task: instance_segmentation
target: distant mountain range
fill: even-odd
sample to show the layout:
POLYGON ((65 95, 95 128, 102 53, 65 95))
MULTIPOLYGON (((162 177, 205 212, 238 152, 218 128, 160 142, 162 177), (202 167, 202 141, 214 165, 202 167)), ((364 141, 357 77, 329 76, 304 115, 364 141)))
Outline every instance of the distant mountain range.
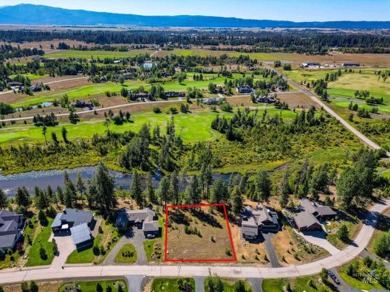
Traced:
POLYGON ((138 26, 161 27, 207 27, 238 28, 242 27, 251 28, 316 28, 361 29, 390 29, 390 21, 377 22, 375 21, 343 21, 321 22, 301 22, 266 20, 255 20, 226 17, 200 16, 190 16, 186 15, 176 16, 145 16, 129 14, 123 14, 96 12, 81 10, 71 10, 40 5, 22 4, 14 6, 6 6, 0 7, 0 24, 29 25, 48 25, 71 26, 138 26))

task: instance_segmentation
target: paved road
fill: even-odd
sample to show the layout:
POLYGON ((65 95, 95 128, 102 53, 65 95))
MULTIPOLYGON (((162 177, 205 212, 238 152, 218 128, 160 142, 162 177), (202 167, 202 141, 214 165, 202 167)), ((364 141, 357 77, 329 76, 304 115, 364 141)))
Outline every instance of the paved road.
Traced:
POLYGON ((147 281, 147 277, 143 276, 134 276, 130 275, 125 277, 128 285, 128 291, 131 292, 139 292, 143 291, 143 284, 144 286, 146 279, 147 281))
POLYGON ((316 274, 320 272, 322 268, 330 269, 344 264, 350 261, 359 255, 368 244, 373 234, 378 215, 390 206, 390 199, 374 205, 368 213, 365 221, 359 233, 353 243, 343 250, 336 254, 331 256, 311 263, 295 266, 275 268, 253 266, 235 265, 215 266, 197 265, 137 265, 120 266, 116 265, 104 266, 87 266, 67 267, 63 270, 59 269, 37 268, 19 270, 17 269, 7 269, 0 272, 0 283, 18 283, 23 281, 38 280, 55 280, 57 279, 68 280, 76 278, 96 278, 130 276, 142 276, 146 275, 152 277, 190 277, 201 276, 205 277, 211 274, 231 278, 283 278, 296 277, 316 274))
POLYGON ((330 269, 336 276, 339 280, 340 281, 340 285, 338 285, 331 279, 328 280, 337 287, 338 291, 345 292, 352 292, 361 291, 352 288, 342 279, 338 273, 337 269, 335 268, 331 268, 333 269, 330 269))

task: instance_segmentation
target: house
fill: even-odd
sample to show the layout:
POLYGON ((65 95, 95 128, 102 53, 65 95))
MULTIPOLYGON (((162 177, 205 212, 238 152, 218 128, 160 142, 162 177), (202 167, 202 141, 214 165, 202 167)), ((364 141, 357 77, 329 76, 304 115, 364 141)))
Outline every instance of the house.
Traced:
POLYGON ((203 104, 208 105, 217 105, 219 101, 219 98, 207 98, 202 100, 203 104))
POLYGON ((293 218, 296 226, 300 231, 313 231, 322 230, 322 226, 320 221, 327 219, 333 218, 337 214, 331 207, 322 205, 316 202, 313 202, 306 198, 300 200, 300 204, 301 212, 293 218))
POLYGON ((42 91, 42 87, 39 85, 34 85, 29 88, 34 92, 38 92, 42 91))
POLYGON ((242 94, 248 94, 253 92, 253 89, 251 87, 247 86, 245 86, 237 88, 237 91, 242 94))
POLYGON ((156 63, 148 62, 144 63, 142 66, 143 68, 148 70, 152 69, 152 67, 156 66, 156 63))
POLYGON ((268 103, 266 104, 275 103, 276 101, 276 99, 274 97, 270 96, 260 96, 256 98, 256 102, 259 103, 268 103))
POLYGON ((303 63, 302 62, 301 67, 305 68, 314 67, 320 67, 320 63, 310 62, 306 62, 308 63, 303 63))
POLYGON ((90 246, 93 242, 93 238, 91 232, 94 229, 96 221, 92 212, 74 209, 66 208, 62 213, 58 213, 55 218, 51 226, 54 236, 68 235, 70 234, 77 249, 82 249, 90 246))
POLYGON ((184 92, 168 91, 164 93, 166 95, 164 96, 168 98, 177 97, 185 97, 186 95, 186 93, 184 92))
POLYGON ((5 251, 9 249, 13 249, 18 241, 21 239, 24 225, 23 215, 19 214, 5 210, 1 210, 0 213, 0 250, 5 251))
POLYGON ((54 234, 59 234, 69 232, 71 228, 85 223, 89 226, 90 230, 94 228, 95 220, 92 212, 74 209, 66 208, 62 213, 58 213, 55 218, 51 226, 52 230, 54 234))
POLYGON ((330 219, 337 215, 337 213, 329 206, 322 205, 316 202, 313 202, 306 198, 300 200, 300 205, 304 210, 305 211, 310 213, 318 219, 321 220, 330 219))
POLYGON ((299 212, 293 219, 296 226, 300 231, 318 231, 322 230, 322 226, 318 220, 315 216, 308 212, 299 212))
POLYGON ((82 250, 90 247, 93 245, 93 241, 94 239, 92 235, 91 230, 87 223, 84 223, 70 228, 70 231, 72 238, 77 250, 82 250))
POLYGON ((358 63, 343 63, 342 66, 345 67, 359 67, 362 66, 358 63))
POLYGON ((251 206, 247 206, 242 214, 241 233, 242 238, 249 240, 253 240, 257 239, 260 231, 277 231, 279 228, 278 218, 277 213, 262 205, 258 205, 255 210, 251 206))
POLYGON ((159 223, 158 225, 157 216, 155 212, 149 208, 143 208, 145 209, 138 210, 122 209, 117 216, 116 225, 119 229, 125 230, 127 228, 131 225, 135 226, 143 231, 145 237, 154 237, 159 236, 160 232, 159 223))

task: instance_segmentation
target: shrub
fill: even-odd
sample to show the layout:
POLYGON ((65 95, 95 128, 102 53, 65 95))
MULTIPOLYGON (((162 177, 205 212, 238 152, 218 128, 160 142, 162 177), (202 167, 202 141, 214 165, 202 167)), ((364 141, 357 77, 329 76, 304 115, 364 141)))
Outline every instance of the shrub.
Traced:
POLYGON ((153 112, 157 114, 160 114, 162 112, 160 107, 153 107, 153 112))

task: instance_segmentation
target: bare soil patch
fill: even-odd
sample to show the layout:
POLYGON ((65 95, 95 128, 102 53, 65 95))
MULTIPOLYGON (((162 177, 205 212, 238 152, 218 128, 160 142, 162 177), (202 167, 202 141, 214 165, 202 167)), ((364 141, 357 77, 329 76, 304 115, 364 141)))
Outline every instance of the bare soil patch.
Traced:
POLYGON ((290 108, 309 108, 313 106, 319 109, 319 105, 315 102, 311 100, 308 96, 303 93, 279 93, 278 94, 277 98, 284 102, 288 104, 290 108))
POLYGON ((209 207, 201 207, 197 208, 180 208, 170 209, 168 212, 167 244, 166 249, 167 250, 166 259, 169 261, 175 260, 180 261, 193 261, 197 262, 208 261, 234 261, 234 252, 231 245, 228 228, 224 214, 213 208, 213 210, 209 207))

